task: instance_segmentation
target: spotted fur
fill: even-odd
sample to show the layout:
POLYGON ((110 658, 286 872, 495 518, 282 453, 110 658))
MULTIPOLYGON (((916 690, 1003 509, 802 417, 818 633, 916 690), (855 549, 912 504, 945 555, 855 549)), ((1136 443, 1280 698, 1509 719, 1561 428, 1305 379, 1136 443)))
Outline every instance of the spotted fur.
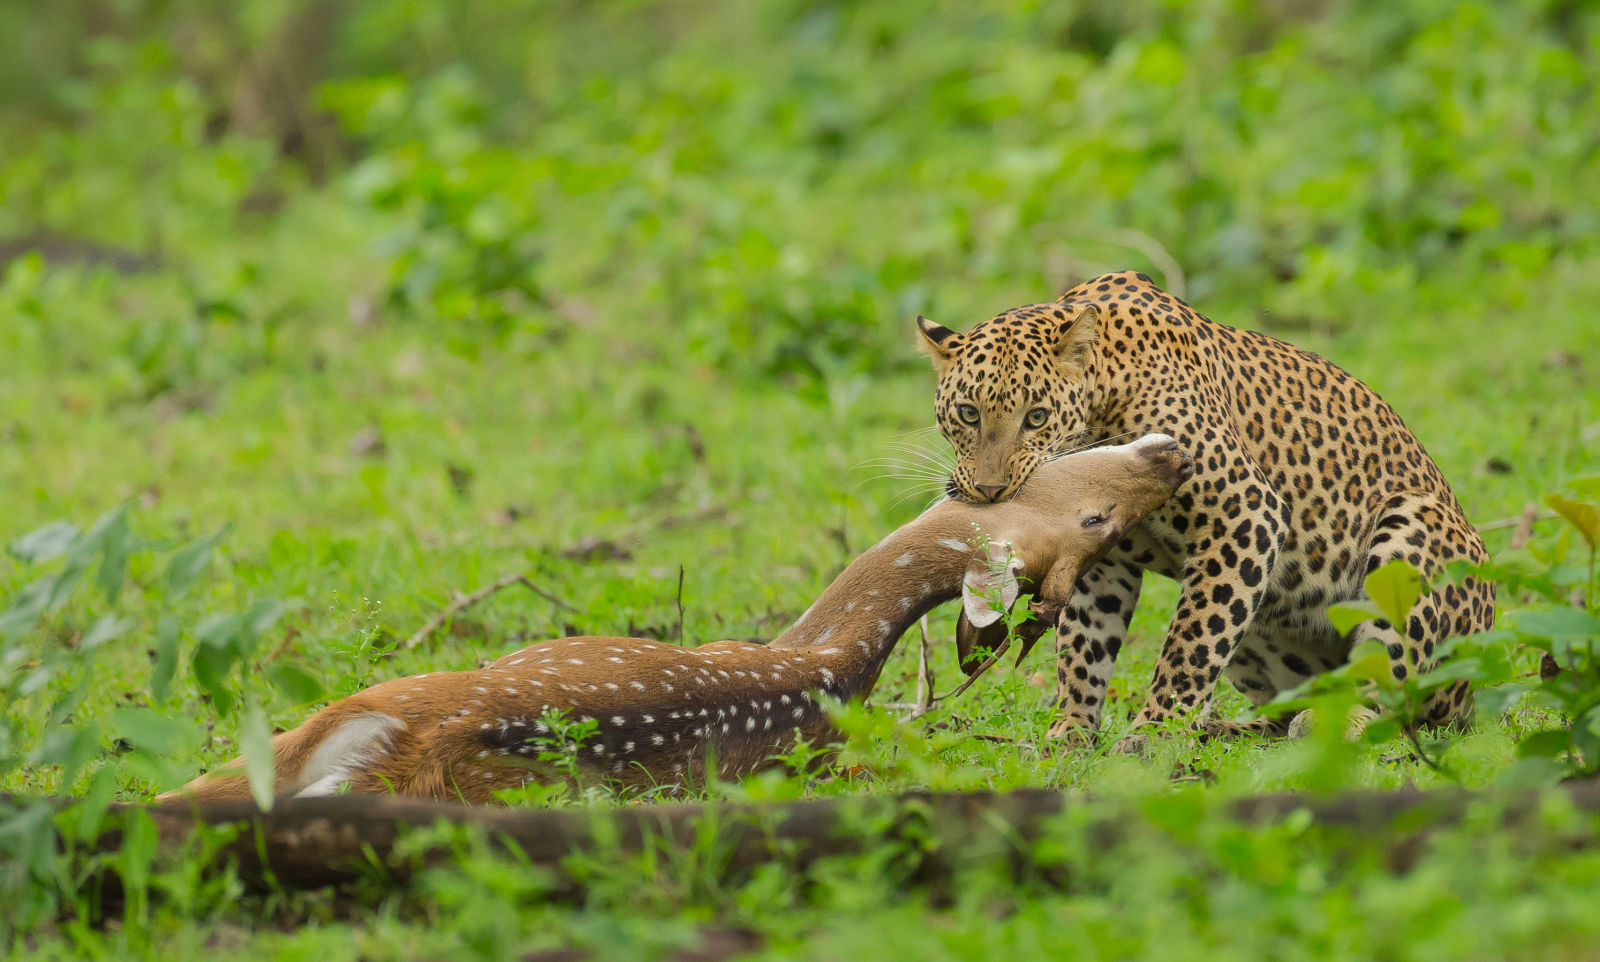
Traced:
MULTIPOLYGON (((933 606, 962 592, 1014 598, 1022 576, 1064 595, 1082 572, 1191 474, 1193 460, 1170 438, 1153 435, 1122 446, 1096 449, 1045 467, 1015 500, 980 508, 954 501, 938 504, 860 556, 794 624, 768 645, 723 641, 690 648, 631 638, 584 637, 555 640, 513 652, 477 670, 431 673, 383 682, 332 704, 272 741, 275 789, 312 796, 343 791, 491 801, 498 790, 582 776, 630 789, 703 782, 711 774, 733 779, 773 765, 803 737, 812 745, 830 744, 837 735, 826 706, 868 695, 899 635, 933 606), (973 552, 978 534, 1009 547, 1017 562, 991 572, 988 555, 973 552), (1106 523, 1082 526, 1077 513, 1085 504, 1116 501, 1093 508, 1106 523)), ((194 781, 180 793, 205 801, 249 798, 241 758, 194 781)), ((968 610, 987 618, 986 606, 969 597, 968 610)))
MULTIPOLYGON (((1431 575, 1452 559, 1484 560, 1485 550, 1441 472, 1397 414, 1374 391, 1322 357, 1265 335, 1213 323, 1139 274, 1121 271, 1083 283, 1054 302, 1010 310, 959 335, 919 317, 923 346, 939 374, 935 405, 939 426, 959 457, 949 485, 951 496, 974 502, 1005 499, 1057 449, 1152 431, 1170 433, 1197 456, 1197 475, 1081 579, 1058 621, 1058 716, 1050 734, 1086 742, 1099 725, 1109 678, 1138 599, 1143 570, 1179 579, 1182 592, 1137 727, 1203 708, 1223 674, 1257 706, 1312 675, 1342 664, 1354 642, 1374 638, 1385 642, 1396 678, 1432 663, 1435 647, 1444 639, 1488 628, 1493 622, 1493 585, 1473 581, 1426 594, 1400 633, 1382 621, 1368 622, 1341 638, 1324 615, 1327 604, 1361 597, 1363 576, 1391 559, 1402 558, 1431 575)), ((1464 682, 1437 692, 1425 710, 1432 724, 1463 718, 1471 705, 1464 682)), ((1284 732, 1287 718, 1247 723, 1209 723, 1210 730, 1284 732)))

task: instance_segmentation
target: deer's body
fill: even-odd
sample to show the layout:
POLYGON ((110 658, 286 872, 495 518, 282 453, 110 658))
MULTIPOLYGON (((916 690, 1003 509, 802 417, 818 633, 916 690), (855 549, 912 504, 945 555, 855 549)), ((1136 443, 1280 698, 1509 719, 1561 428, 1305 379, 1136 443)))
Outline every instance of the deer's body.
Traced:
MULTIPOLYGON (((1108 547, 1125 527, 1162 502, 1190 471, 1188 457, 1167 437, 1153 436, 1128 445, 1085 452, 1042 467, 1015 499, 985 508, 951 501, 935 506, 856 559, 794 624, 768 645, 721 641, 691 649, 633 638, 583 637, 551 641, 512 652, 483 669, 418 675, 383 683, 330 705, 274 741, 276 791, 302 795, 331 794, 342 789, 488 802, 495 790, 559 779, 574 771, 629 788, 700 780, 712 762, 722 778, 752 773, 794 746, 798 736, 819 743, 834 736, 825 703, 868 694, 900 634, 930 608, 961 593, 964 579, 986 580, 987 568, 973 559, 978 534, 1010 546, 1025 573, 1049 592, 1069 591, 1077 573, 1108 547)), ((250 797, 237 762, 189 784, 184 792, 202 799, 250 797)))

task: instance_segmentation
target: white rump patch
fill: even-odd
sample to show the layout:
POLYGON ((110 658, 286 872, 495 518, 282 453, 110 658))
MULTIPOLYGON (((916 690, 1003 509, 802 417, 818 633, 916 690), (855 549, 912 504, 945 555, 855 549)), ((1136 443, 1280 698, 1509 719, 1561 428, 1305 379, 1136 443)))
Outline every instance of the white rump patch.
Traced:
POLYGON ((390 750, 392 733, 406 727, 400 719, 386 713, 369 712, 350 719, 323 739, 303 768, 296 782, 296 797, 330 796, 343 784, 390 750))

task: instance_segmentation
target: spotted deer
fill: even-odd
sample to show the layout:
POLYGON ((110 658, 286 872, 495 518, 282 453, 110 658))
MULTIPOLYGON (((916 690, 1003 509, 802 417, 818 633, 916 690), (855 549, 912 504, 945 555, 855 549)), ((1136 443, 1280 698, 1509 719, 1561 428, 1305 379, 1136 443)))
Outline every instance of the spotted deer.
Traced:
MULTIPOLYGON (((1042 466, 1012 500, 984 507, 950 500, 937 504, 858 557, 793 625, 767 645, 725 640, 691 648, 632 638, 584 637, 551 641, 513 652, 481 669, 416 675, 382 683, 325 707, 300 726, 273 738, 275 790, 302 797, 351 791, 489 802, 497 790, 579 776, 633 788, 743 775, 767 766, 802 738, 822 744, 835 738, 828 706, 869 694, 894 644, 907 627, 936 605, 963 593, 968 620, 987 626, 1000 618, 990 600, 1013 604, 1025 582, 1042 603, 1065 604, 1076 578, 1192 473, 1192 460, 1170 437, 1151 435, 1129 444, 1080 452, 1042 466)), ((171 794, 207 800, 250 798, 241 758, 171 794)))

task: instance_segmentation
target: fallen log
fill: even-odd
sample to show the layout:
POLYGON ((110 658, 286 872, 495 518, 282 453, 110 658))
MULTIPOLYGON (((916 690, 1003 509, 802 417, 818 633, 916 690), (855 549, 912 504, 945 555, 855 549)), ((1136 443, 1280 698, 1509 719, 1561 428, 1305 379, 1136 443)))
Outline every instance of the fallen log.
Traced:
MULTIPOLYGON (((419 869, 449 862, 458 850, 444 839, 420 847, 400 845, 408 831, 441 824, 478 829, 493 847, 519 851, 523 860, 552 871, 552 897, 570 896, 581 890, 582 878, 572 868, 586 859, 616 864, 641 854, 700 846, 720 877, 735 878, 757 865, 778 860, 801 872, 820 859, 862 853, 885 844, 902 846, 913 881, 935 881, 973 860, 1004 858, 1022 871, 1030 868, 1032 845, 1071 806, 1092 803, 1082 795, 1033 789, 1002 793, 913 793, 894 796, 850 796, 777 803, 704 803, 553 810, 511 810, 379 796, 281 797, 267 813, 248 802, 112 806, 97 838, 79 841, 101 851, 116 851, 129 818, 150 817, 164 850, 183 851, 205 828, 237 830, 217 851, 252 885, 304 889, 345 883, 376 872, 403 886, 419 869)), ((1408 870, 1429 834, 1459 822, 1480 805, 1494 805, 1506 827, 1534 826, 1548 795, 1532 792, 1492 795, 1458 790, 1347 793, 1325 797, 1285 794, 1248 797, 1218 803, 1221 813, 1242 823, 1267 824, 1303 810, 1316 827, 1348 830, 1385 849, 1391 869, 1408 870)), ((1123 834, 1146 825, 1135 802, 1093 817, 1092 830, 1109 851, 1123 834)), ((1572 782, 1550 791, 1581 812, 1600 817, 1600 781, 1572 782)), ((64 805, 71 800, 7 798, 8 805, 35 802, 64 805)), ((1600 832, 1574 843, 1593 846, 1600 832)))

